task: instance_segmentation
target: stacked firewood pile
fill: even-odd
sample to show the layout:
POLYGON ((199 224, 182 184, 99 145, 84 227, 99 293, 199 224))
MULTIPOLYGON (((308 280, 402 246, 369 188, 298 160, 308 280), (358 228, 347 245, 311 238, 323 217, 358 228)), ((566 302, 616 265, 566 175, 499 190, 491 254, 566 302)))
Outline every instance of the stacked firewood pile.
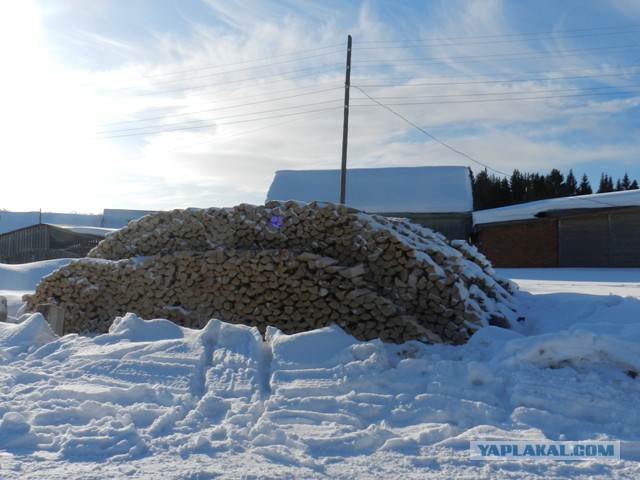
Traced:
POLYGON ((512 319, 511 297, 512 285, 496 277, 487 260, 465 242, 448 242, 439 234, 404 220, 389 219, 332 204, 284 202, 268 202, 265 206, 240 205, 234 208, 177 210, 148 215, 107 236, 86 258, 75 260, 42 279, 26 308, 33 311, 39 303, 54 303, 65 309, 66 332, 106 332, 114 318, 131 311, 145 318, 167 318, 185 327, 200 328, 211 318, 258 327, 263 332, 271 325, 286 333, 295 333, 337 324, 360 340, 380 339, 391 342, 417 341, 462 343, 493 318, 512 319))

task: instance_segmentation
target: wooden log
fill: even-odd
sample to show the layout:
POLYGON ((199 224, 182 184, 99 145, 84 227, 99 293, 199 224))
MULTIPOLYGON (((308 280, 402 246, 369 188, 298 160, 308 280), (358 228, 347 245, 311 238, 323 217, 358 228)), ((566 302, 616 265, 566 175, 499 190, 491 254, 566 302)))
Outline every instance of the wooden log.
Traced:
POLYGON ((41 304, 36 307, 36 311, 42 314, 45 319, 49 324, 54 334, 62 337, 65 333, 65 310, 60 306, 49 303, 45 304, 41 304))

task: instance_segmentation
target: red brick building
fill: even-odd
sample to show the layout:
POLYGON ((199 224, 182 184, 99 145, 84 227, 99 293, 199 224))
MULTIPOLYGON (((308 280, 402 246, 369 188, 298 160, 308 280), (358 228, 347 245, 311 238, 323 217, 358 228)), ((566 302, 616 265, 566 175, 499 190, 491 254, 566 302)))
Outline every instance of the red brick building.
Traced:
POLYGON ((640 191, 631 191, 552 199, 497 209, 474 212, 474 242, 482 253, 498 268, 592 267, 640 267, 640 191))

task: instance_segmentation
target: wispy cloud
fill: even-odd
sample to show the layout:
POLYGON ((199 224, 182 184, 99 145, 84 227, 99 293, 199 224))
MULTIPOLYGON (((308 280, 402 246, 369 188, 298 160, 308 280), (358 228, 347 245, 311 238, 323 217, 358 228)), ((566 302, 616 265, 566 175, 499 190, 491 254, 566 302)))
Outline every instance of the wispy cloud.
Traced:
MULTIPOLYGON (((18 74, 12 71, 13 87, 0 89, 0 94, 14 106, 0 120, 12 128, 12 173, 18 176, 28 163, 41 178, 31 183, 35 191, 46 190, 47 180, 63 184, 91 176, 93 185, 86 208, 122 207, 165 208, 262 202, 275 170, 295 168, 338 168, 340 160, 347 33, 354 37, 352 83, 351 98, 349 161, 353 167, 455 164, 474 163, 453 153, 366 96, 373 97, 418 126, 483 163, 507 172, 515 168, 547 171, 557 165, 578 168, 608 157, 626 164, 638 147, 637 99, 638 67, 631 45, 638 32, 604 28, 601 16, 579 22, 569 14, 571 2, 549 2, 545 9, 524 3, 493 0, 414 2, 222 1, 166 2, 161 9, 152 0, 95 2, 79 9, 76 2, 34 2, 40 15, 24 14, 33 24, 32 57, 47 60, 28 74, 29 88, 21 88, 18 74)), ((59 209, 76 201, 70 188, 56 197, 41 197, 29 205, 41 206, 42 198, 59 209)), ((612 2, 606 25, 621 25, 623 5, 612 2)), ((17 199, 21 190, 16 186, 9 195, 17 199)))

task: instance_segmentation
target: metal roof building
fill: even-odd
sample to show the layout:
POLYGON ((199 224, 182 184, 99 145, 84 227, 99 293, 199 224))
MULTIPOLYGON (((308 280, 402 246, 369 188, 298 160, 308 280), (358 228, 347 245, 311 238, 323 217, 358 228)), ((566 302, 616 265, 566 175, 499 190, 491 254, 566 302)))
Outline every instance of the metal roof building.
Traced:
POLYGON ((633 190, 580 196, 557 198, 488 210, 474 212, 474 228, 476 242, 479 248, 496 267, 526 268, 555 267, 640 267, 640 190, 633 190))
MULTIPOLYGON (((468 167, 460 166, 437 166, 435 167, 408 167, 348 169, 347 174, 346 201, 347 205, 367 212, 396 217, 404 217, 440 232, 450 239, 469 239, 473 201, 470 174, 468 167)), ((277 172, 267 195, 267 200, 294 200, 306 203, 317 201, 339 203, 340 170, 284 170, 277 172)))

